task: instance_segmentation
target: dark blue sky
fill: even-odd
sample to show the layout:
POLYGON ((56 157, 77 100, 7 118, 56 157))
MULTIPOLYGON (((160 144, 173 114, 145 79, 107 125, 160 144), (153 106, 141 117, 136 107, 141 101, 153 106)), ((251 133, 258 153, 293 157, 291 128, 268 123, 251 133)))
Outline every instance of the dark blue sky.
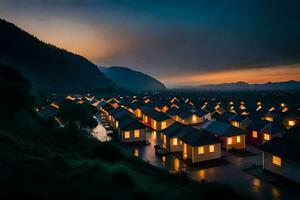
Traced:
MULTIPOLYGON (((100 65, 117 65, 128 66, 145 72, 160 78, 173 86, 178 78, 178 84, 196 84, 237 80, 237 75, 230 77, 229 72, 240 72, 246 74, 245 70, 261 68, 266 70, 260 76, 271 73, 272 69, 281 71, 285 69, 285 76, 273 80, 294 79, 300 79, 299 66, 290 64, 298 64, 300 60, 300 14, 298 1, 285 0, 228 0, 220 1, 216 0, 206 1, 187 0, 183 1, 170 0, 110 0, 104 1, 96 0, 0 0, 0 16, 18 25, 46 41, 83 55, 100 65), (214 76, 216 80, 210 80, 204 76, 214 76), (192 81, 187 81, 191 75, 195 76, 192 81), (220 73, 228 74, 223 79, 220 73), (294 72, 291 77, 291 70, 294 72), (185 81, 180 81, 180 77, 185 81)), ((245 81, 256 82, 268 81, 273 75, 269 74, 265 78, 259 79, 249 79, 245 81)))

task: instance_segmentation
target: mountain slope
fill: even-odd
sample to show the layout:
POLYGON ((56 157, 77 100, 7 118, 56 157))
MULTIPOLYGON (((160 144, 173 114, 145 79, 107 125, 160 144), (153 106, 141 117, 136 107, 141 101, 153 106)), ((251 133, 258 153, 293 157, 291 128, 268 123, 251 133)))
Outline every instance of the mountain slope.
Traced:
POLYGON ((106 90, 110 88, 114 88, 115 84, 99 71, 96 65, 95 65, 83 57, 74 54, 67 51, 45 43, 19 28, 13 24, 0 19, 0 63, 14 66, 33 83, 34 87, 44 90, 55 92, 90 92, 106 90))
POLYGON ((164 90, 166 89, 165 85, 160 82, 154 78, 150 76, 140 72, 129 69, 129 68, 117 66, 114 66, 110 67, 99 67, 100 70, 119 87, 130 91, 151 91, 164 90))
POLYGON ((226 83, 219 84, 213 85, 205 85, 197 86, 196 89, 205 90, 300 90, 300 83, 299 81, 289 80, 291 81, 281 82, 269 82, 261 84, 251 84, 244 82, 226 83))

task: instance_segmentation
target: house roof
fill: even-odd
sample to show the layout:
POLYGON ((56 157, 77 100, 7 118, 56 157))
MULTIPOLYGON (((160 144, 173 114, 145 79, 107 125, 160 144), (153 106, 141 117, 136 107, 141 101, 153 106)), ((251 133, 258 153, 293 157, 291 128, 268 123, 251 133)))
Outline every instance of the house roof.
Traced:
POLYGON ((206 110, 202 109, 196 109, 194 112, 194 114, 200 117, 202 117, 210 113, 206 110))
POLYGON ((147 107, 143 107, 145 108, 142 108, 142 113, 148 116, 157 121, 163 121, 171 118, 166 114, 165 113, 154 110, 147 107))
POLYGON ((246 116, 240 115, 235 115, 229 120, 231 121, 242 122, 246 120, 248 118, 246 116))
POLYGON ((248 125, 246 129, 249 130, 253 130, 260 131, 266 127, 266 126, 270 124, 270 122, 265 120, 255 120, 253 121, 248 125))
POLYGON ((246 133, 243 130, 233 126, 227 123, 217 121, 213 121, 203 129, 213 134, 223 137, 229 137, 238 135, 242 135, 246 133))
POLYGON ((188 145, 193 146, 198 146, 211 144, 220 143, 220 142, 213 137, 204 130, 197 129, 187 125, 182 124, 178 122, 174 122, 171 126, 164 130, 164 134, 168 135, 166 136, 172 138, 172 137, 176 137, 180 139, 185 143, 188 145))
POLYGON ((266 152, 268 152, 274 155, 276 155, 286 159, 298 162, 300 162, 300 155, 299 157, 300 151, 300 147, 299 149, 300 143, 300 124, 298 124, 288 130, 287 133, 280 137, 275 138, 268 142, 267 142, 261 146, 260 145, 260 149, 266 152))
POLYGON ((132 117, 127 117, 125 118, 121 118, 123 119, 119 121, 120 125, 121 126, 119 126, 121 130, 127 130, 144 129, 145 127, 146 126, 134 118, 132 117))

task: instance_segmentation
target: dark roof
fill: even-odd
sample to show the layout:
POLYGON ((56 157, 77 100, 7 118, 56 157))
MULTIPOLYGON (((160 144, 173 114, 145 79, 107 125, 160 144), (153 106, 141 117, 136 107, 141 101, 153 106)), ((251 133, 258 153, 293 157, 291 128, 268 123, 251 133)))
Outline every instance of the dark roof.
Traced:
POLYGON ((143 107, 145 108, 142 108, 142 113, 148 116, 157 121, 163 121, 171 118, 166 114, 165 113, 154 110, 147 107, 143 107))
POLYGON ((231 121, 243 122, 243 121, 247 120, 247 117, 242 115, 237 115, 233 116, 230 120, 231 121))
POLYGON ((287 133, 280 137, 275 138, 268 142, 267 142, 260 147, 260 149, 266 152, 268 152, 274 155, 276 155, 286 159, 298 162, 300 162, 300 155, 299 157, 300 151, 300 147, 299 149, 300 143, 300 124, 298 124, 288 130, 287 133))
POLYGON ((120 129, 123 130, 130 130, 141 129, 145 128, 145 125, 140 122, 134 118, 132 117, 128 117, 124 118, 121 118, 123 119, 119 121, 120 125, 120 129))
POLYGON ((246 129, 249 130, 253 130, 260 131, 266 127, 266 126, 270 124, 270 122, 265 120, 255 120, 253 121, 248 125, 246 129))
POLYGON ((198 129, 190 127, 193 128, 188 130, 187 129, 186 134, 185 134, 180 138, 182 141, 188 145, 193 146, 198 146, 212 144, 220 143, 220 141, 216 139, 216 138, 212 136, 204 130, 202 129, 198 129))
POLYGON ((194 114, 200 117, 202 117, 210 113, 206 110, 202 109, 196 109, 194 112, 194 114))
POLYGON ((221 114, 217 113, 216 113, 212 116, 218 120, 218 121, 227 122, 233 118, 236 114, 231 112, 225 112, 221 114))
POLYGON ((246 133, 243 130, 233 126, 227 123, 217 121, 213 121, 203 129, 213 134, 223 137, 229 137, 238 135, 242 135, 246 133))

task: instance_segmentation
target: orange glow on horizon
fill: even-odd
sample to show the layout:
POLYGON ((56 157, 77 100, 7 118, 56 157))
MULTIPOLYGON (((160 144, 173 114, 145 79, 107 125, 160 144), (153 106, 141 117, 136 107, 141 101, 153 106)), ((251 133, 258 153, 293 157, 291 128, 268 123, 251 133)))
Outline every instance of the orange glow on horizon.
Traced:
POLYGON ((164 83, 170 86, 187 85, 194 85, 217 84, 222 83, 244 81, 250 83, 263 83, 271 81, 271 82, 275 82, 293 80, 300 80, 300 64, 294 64, 292 65, 286 65, 270 67, 245 69, 231 70, 207 73, 201 73, 189 75, 166 77, 160 78, 164 83))

